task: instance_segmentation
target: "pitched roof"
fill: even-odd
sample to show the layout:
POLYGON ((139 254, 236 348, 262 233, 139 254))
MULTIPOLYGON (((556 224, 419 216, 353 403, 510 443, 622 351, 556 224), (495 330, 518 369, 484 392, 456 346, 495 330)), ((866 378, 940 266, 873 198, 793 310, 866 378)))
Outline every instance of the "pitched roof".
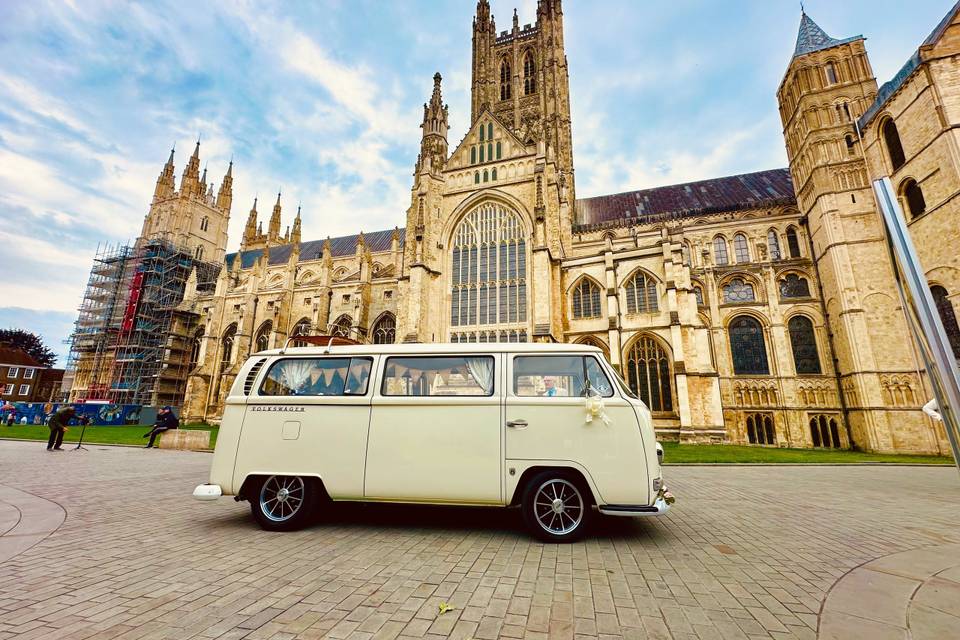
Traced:
MULTIPOLYGON (((365 243, 370 251, 374 253, 390 250, 394 228, 363 234, 365 243)), ((335 237, 330 239, 332 258, 354 254, 359 234, 335 237)), ((324 240, 313 240, 300 243, 300 262, 318 259, 322 255, 324 240)), ((294 245, 288 244, 269 248, 269 264, 274 265, 287 263, 294 245)), ((241 268, 250 268, 263 253, 263 249, 242 251, 241 258, 241 268)), ((241 252, 226 254, 225 260, 228 268, 232 268, 234 258, 241 252)), ((404 241, 403 228, 397 230, 399 237, 399 244, 402 248, 404 241)))
POLYGON ((856 36, 840 40, 835 39, 826 34, 805 12, 802 12, 796 45, 794 53, 794 57, 810 53, 853 41, 862 38, 862 36, 856 36))
POLYGON ((857 122, 862 131, 883 108, 892 96, 897 92, 923 61, 920 51, 925 47, 935 44, 943 34, 960 8, 960 1, 957 1, 941 20, 920 46, 911 56, 892 79, 881 86, 874 101, 857 122))
POLYGON ((654 188, 577 200, 574 231, 585 231, 593 227, 616 226, 677 219, 736 210, 791 204, 796 202, 790 170, 783 168, 731 176, 689 183, 654 188))
POLYGON ((0 366, 11 366, 42 367, 42 365, 26 352, 17 348, 6 346, 0 346, 0 366))

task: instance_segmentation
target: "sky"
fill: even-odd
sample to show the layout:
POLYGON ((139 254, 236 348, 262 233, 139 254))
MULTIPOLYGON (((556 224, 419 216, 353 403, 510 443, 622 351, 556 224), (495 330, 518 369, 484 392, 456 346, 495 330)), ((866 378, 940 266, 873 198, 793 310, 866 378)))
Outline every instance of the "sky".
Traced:
MULTIPOLYGON (((261 219, 282 190, 285 225, 302 202, 304 240, 403 226, 419 142, 423 102, 429 98, 434 71, 443 74, 443 98, 450 106, 451 150, 469 128, 471 29, 476 0, 353 0, 186 3, 178 0, 132 3, 92 0, 0 0, 0 327, 19 327, 40 333, 65 364, 68 339, 97 246, 131 241, 139 233, 161 167, 175 144, 177 179, 199 136, 202 160, 216 184, 234 158, 234 198, 227 250, 236 249, 253 198, 259 194, 261 219)), ((564 10, 578 196, 583 197, 787 166, 775 95, 794 48, 800 16, 799 2, 782 0, 564 0, 564 10)), ((878 82, 889 80, 952 5, 947 0, 806 0, 806 12, 836 39, 863 34, 878 82)), ((521 25, 535 21, 536 0, 491 0, 498 29, 508 29, 516 6, 521 25)))

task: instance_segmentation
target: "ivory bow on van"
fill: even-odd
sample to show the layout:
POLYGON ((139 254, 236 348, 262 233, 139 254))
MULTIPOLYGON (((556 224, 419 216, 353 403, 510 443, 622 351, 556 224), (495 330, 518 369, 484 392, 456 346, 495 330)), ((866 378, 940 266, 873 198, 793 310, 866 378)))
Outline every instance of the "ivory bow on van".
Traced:
POLYGON ((611 419, 606 415, 604 401, 601 395, 595 389, 588 389, 585 399, 586 417, 586 423, 592 423, 594 419, 598 419, 608 426, 612 423, 611 419))

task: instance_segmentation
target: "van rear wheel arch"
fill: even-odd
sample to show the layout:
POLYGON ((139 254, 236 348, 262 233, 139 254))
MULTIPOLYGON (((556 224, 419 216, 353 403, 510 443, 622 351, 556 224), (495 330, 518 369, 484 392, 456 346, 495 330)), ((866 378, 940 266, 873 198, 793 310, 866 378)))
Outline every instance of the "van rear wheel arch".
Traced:
MULTIPOLYGON (((250 501, 257 498, 257 493, 265 480, 272 475, 291 475, 289 474, 254 473, 246 476, 237 495, 238 499, 250 501)), ((314 489, 318 490, 321 501, 328 503, 331 499, 320 476, 302 475, 301 477, 312 484, 314 489)))
POLYGON ((511 500, 508 506, 515 507, 521 505, 525 491, 532 480, 541 473, 550 471, 568 474, 576 483, 578 487, 584 494, 592 507, 598 504, 590 486, 582 472, 578 469, 574 467, 550 465, 534 466, 525 470, 518 481, 511 500))

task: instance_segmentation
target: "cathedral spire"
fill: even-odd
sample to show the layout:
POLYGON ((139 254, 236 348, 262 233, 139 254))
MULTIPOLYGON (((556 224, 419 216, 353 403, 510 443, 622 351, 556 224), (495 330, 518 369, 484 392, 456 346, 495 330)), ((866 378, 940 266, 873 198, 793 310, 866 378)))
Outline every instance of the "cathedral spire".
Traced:
POLYGON ((831 37, 803 11, 802 11, 794 55, 796 57, 845 43, 857 38, 853 38, 842 40, 838 40, 831 37))
POLYGON ((301 205, 298 205, 297 213, 293 223, 293 227, 290 238, 290 242, 297 246, 301 241, 301 205))
POLYGON ((231 160, 226 173, 221 184, 216 201, 217 207, 224 211, 229 212, 232 205, 232 171, 233 161, 231 160))
MULTIPOLYGON (((258 233, 258 224, 257 199, 256 196, 246 222, 241 244, 241 249, 244 249, 256 242, 258 233)), ((223 191, 223 187, 221 187, 221 194, 223 191)))
POLYGON ((175 145, 171 148, 170 155, 157 180, 154 197, 155 200, 172 196, 175 190, 174 159, 175 145))
POLYGON ((424 117, 421 125, 422 137, 418 174, 426 165, 432 171, 438 171, 443 168, 447 157, 448 110, 448 106, 443 104, 441 86, 442 76, 438 71, 433 77, 434 84, 432 94, 429 102, 424 104, 424 117))
POLYGON ((194 151, 188 161, 181 178, 180 190, 181 195, 198 194, 205 193, 205 188, 201 191, 200 186, 199 163, 199 155, 200 141, 198 137, 194 151))
POLYGON ((273 209, 268 229, 268 242, 276 242, 280 240, 281 216, 281 193, 278 191, 277 199, 273 209))

